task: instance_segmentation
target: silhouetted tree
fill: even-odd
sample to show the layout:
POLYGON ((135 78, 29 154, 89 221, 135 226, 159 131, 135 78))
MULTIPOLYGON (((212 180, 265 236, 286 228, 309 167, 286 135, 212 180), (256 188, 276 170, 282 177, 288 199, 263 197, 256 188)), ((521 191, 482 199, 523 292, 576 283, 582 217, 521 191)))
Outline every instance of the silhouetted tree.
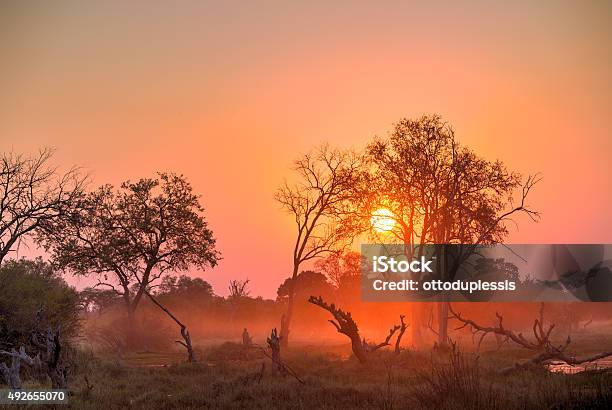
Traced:
POLYGON ((301 271, 295 279, 291 278, 287 278, 279 287, 277 291, 277 300, 286 302, 292 289, 293 289, 295 298, 299 297, 303 302, 307 302, 308 298, 313 294, 321 295, 324 297, 328 297, 333 294, 333 289, 329 282, 327 282, 326 277, 321 273, 313 271, 301 271))
MULTIPOLYGON (((343 152, 324 146, 294 161, 294 169, 299 179, 294 186, 286 182, 277 192, 275 198, 294 219, 298 231, 293 249, 293 267, 291 278, 296 278, 303 263, 336 251, 343 250, 352 239, 352 233, 343 222, 348 220, 343 217, 346 211, 346 203, 350 196, 350 189, 353 185, 357 174, 360 170, 358 157, 350 152, 343 152)), ((294 290, 292 284, 288 294, 287 308, 282 318, 280 339, 283 346, 288 344, 290 329, 294 306, 294 290)))
POLYGON ((228 287, 230 292, 229 297, 231 299, 238 299, 250 296, 250 290, 248 289, 248 285, 250 282, 249 278, 243 281, 239 280, 231 280, 228 287))
POLYGON ((146 289, 145 288, 144 292, 151 302, 158 307, 179 326, 181 337, 184 339, 175 341, 177 343, 183 346, 187 351, 187 360, 190 364, 197 361, 193 347, 190 333, 184 323, 178 319, 176 315, 171 311, 146 289))
POLYGON ((323 258, 316 261, 315 268, 323 272, 328 279, 336 288, 340 287, 342 282, 348 277, 359 277, 361 273, 361 264, 362 260, 359 252, 347 251, 348 252, 337 253, 333 253, 323 258))
MULTIPOLYGON (((320 295, 319 297, 311 296, 308 301, 314 305, 318 306, 332 314, 334 319, 328 320, 338 332, 347 336, 351 341, 351 345, 353 353, 361 364, 367 363, 368 354, 373 352, 383 347, 390 345, 390 340, 397 331, 402 329, 402 325, 395 325, 389 329, 389 333, 383 342, 376 344, 367 343, 366 339, 361 337, 358 327, 350 312, 345 312, 334 304, 328 304, 320 295)), ((398 338, 397 345, 399 345, 403 331, 398 338)))
POLYGON ((71 169, 62 175, 50 163, 53 153, 51 149, 44 149, 34 156, 25 156, 12 153, 3 153, 0 162, 0 264, 4 260, 8 253, 28 235, 33 233, 46 223, 64 215, 71 208, 78 205, 83 189, 85 178, 80 175, 77 169, 71 169))
POLYGON ((186 275, 182 275, 179 277, 172 275, 168 275, 163 277, 158 288, 156 293, 157 295, 182 297, 204 299, 213 297, 214 295, 212 286, 206 281, 200 278, 192 278, 186 275))
POLYGON ((128 317, 132 321, 140 301, 165 272, 185 271, 193 267, 202 269, 215 266, 220 257, 216 249, 212 231, 208 228, 198 196, 194 194, 191 186, 183 176, 172 174, 160 173, 156 179, 141 179, 136 182, 124 182, 118 191, 108 184, 87 195, 85 207, 49 224, 39 239, 51 253, 55 264, 77 275, 93 275, 98 278, 98 286, 107 286, 123 299, 128 317))
POLYGON ((103 289, 88 287, 79 292, 79 299, 81 305, 86 312, 95 312, 100 315, 108 308, 118 302, 121 302, 119 297, 112 289, 103 289))
MULTIPOLYGON (((502 161, 489 161, 479 157, 473 150, 462 146, 456 141, 453 129, 437 115, 422 117, 416 120, 403 119, 397 123, 387 139, 378 138, 368 146, 366 156, 370 171, 356 186, 357 194, 353 196, 360 202, 357 207, 363 214, 362 221, 367 224, 371 213, 380 208, 388 209, 397 223, 386 235, 405 245, 407 256, 421 256, 425 244, 468 244, 457 259, 458 263, 470 256, 476 245, 502 243, 508 234, 508 224, 516 214, 521 213, 536 221, 540 215, 526 204, 527 196, 539 179, 531 176, 521 183, 522 177, 517 173, 508 171, 502 161)), ((439 304, 439 343, 446 344, 448 308, 446 301, 439 304)), ((417 313, 412 319, 413 340, 418 341, 422 321, 415 303, 412 311, 417 313)))

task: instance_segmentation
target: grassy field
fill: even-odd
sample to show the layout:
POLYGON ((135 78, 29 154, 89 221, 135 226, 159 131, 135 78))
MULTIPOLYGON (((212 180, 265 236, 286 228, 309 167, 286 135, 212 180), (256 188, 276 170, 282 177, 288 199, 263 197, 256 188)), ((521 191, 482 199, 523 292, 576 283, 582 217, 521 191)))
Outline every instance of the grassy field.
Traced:
MULTIPOLYGON (((389 351, 381 351, 365 366, 346 356, 347 347, 298 346, 284 353, 284 360, 303 380, 303 384, 291 376, 272 375, 268 358, 256 349, 247 349, 230 342, 205 348, 198 352, 202 362, 194 364, 182 363, 184 354, 144 352, 130 354, 120 358, 81 352, 75 355, 71 381, 72 394, 70 408, 112 409, 229 408, 367 408, 378 409, 411 408, 443 409, 448 408, 612 408, 612 372, 591 372, 572 375, 551 373, 543 369, 534 369, 507 375, 500 374, 499 369, 527 357, 524 351, 508 348, 478 355, 471 353, 420 353, 404 351, 398 356, 389 351)), ((26 387, 36 387, 30 383, 26 383, 26 387)))

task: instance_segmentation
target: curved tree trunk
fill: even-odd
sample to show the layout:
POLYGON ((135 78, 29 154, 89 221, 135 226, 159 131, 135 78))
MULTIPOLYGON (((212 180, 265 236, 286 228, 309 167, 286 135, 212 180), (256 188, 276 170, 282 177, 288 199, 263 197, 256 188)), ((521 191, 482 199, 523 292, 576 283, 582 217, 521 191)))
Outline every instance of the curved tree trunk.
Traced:
POLYGON ((349 336, 351 340, 351 345, 353 353, 360 363, 363 364, 367 362, 367 354, 364 348, 363 342, 358 334, 349 336))
POLYGON ((180 329, 181 336, 183 337, 183 341, 177 341, 175 342, 183 346, 187 349, 188 358, 187 361, 192 363, 197 361, 192 345, 190 334, 185 325, 164 306, 159 302, 147 291, 144 292, 151 301, 162 310, 174 321, 179 325, 180 329))

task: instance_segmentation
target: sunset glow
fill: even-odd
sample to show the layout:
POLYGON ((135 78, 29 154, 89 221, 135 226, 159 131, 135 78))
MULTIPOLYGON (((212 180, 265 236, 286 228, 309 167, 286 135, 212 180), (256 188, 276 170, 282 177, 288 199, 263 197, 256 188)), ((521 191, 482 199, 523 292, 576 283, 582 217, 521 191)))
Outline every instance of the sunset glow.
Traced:
POLYGON ((612 164, 612 1, 463 2, 441 1, 330 2, 326 1, 61 1, 34 2, 0 1, 0 370, 0 405, 56 406, 63 403, 76 410, 126 408, 153 410, 169 409, 300 408, 358 409, 381 408, 449 409, 612 408, 612 164))
MULTIPOLYGON (((612 199, 609 188, 611 140, 609 130, 611 83, 609 4, 597 2, 582 5, 577 15, 574 6, 545 3, 432 6, 427 3, 397 2, 391 14, 364 3, 345 6, 320 2, 264 6, 195 2, 177 8, 165 3, 146 7, 139 3, 113 4, 68 1, 62 8, 46 2, 33 11, 20 1, 0 15, 13 23, 0 24, 3 65, 1 80, 3 96, 0 106, 0 144, 3 150, 29 154, 43 147, 56 147, 58 163, 79 166, 91 174, 93 186, 150 176, 157 171, 172 171, 187 175, 200 197, 224 258, 214 270, 201 274, 222 294, 227 293, 227 281, 261 265, 261 279, 252 283, 254 294, 275 298, 279 282, 287 278, 287 261, 277 257, 292 251, 293 223, 278 208, 272 195, 289 173, 295 156, 323 142, 336 147, 362 149, 375 135, 384 136, 400 118, 438 112, 454 127, 458 140, 488 160, 501 159, 510 167, 524 174, 541 172, 549 183, 542 185, 531 200, 547 216, 539 223, 512 229, 509 240, 518 243, 609 242, 612 222, 607 206, 612 199), (258 241, 278 246, 255 247, 250 233, 257 233, 258 241), (516 27, 521 27, 521 42, 516 36, 516 27), (525 16, 548 16, 545 20, 525 16)), ((68 279, 77 287, 92 285, 83 278, 68 279)))
POLYGON ((391 231, 394 227, 396 223, 393 213, 389 210, 385 208, 382 208, 374 211, 370 220, 371 225, 374 230, 381 233, 391 231))

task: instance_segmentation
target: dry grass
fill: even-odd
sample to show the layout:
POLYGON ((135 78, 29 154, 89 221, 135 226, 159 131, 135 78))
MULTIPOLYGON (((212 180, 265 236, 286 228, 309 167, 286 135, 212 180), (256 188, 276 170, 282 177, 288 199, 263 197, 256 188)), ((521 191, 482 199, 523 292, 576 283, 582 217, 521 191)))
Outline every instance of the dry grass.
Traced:
MULTIPOLYGON (((498 370, 526 356, 523 350, 506 347, 499 351, 480 354, 470 353, 419 353, 404 351, 399 357, 388 351, 382 351, 365 367, 341 354, 347 348, 302 346, 283 353, 284 360, 304 379, 305 385, 289 376, 271 375, 269 359, 255 349, 247 350, 233 342, 208 347, 198 352, 201 362, 193 365, 182 363, 184 352, 166 353, 144 352, 126 355, 122 358, 96 355, 83 352, 74 353, 71 380, 72 394, 70 408, 105 409, 122 409, 271 408, 362 408, 383 409, 406 408, 440 409, 501 408, 505 410, 531 408, 612 408, 612 373, 594 373, 570 375, 552 374, 541 368, 503 376, 498 370), (264 375, 260 378, 262 362, 266 365, 264 375), (93 388, 87 388, 86 376, 93 388)), ((602 340, 589 340, 582 348, 587 350, 601 344, 602 340)), ((36 386, 27 382, 28 387, 36 386)))

